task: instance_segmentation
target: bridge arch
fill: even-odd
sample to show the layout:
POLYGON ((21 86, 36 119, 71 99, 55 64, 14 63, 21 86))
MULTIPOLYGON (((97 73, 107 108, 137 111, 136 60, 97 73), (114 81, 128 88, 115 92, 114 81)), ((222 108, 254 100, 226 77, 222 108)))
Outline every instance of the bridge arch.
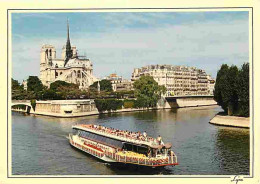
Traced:
POLYGON ((32 106, 30 101, 28 100, 13 100, 11 104, 11 109, 14 110, 16 110, 12 107, 16 106, 23 105, 26 107, 25 110, 21 109, 17 109, 17 111, 25 112, 27 113, 34 112, 34 110, 32 106))

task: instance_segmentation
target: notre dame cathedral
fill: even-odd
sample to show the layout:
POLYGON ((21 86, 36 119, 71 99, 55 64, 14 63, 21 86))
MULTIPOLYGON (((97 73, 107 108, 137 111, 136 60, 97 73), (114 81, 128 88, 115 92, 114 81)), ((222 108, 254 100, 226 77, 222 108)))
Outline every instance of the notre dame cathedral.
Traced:
POLYGON ((51 83, 59 80, 64 81, 70 83, 78 84, 80 89, 86 89, 97 80, 93 75, 93 66, 91 61, 85 57, 78 56, 78 54, 75 46, 71 46, 70 42, 69 31, 69 24, 67 21, 67 40, 66 45, 62 49, 62 55, 60 59, 56 58, 56 50, 54 46, 46 44, 42 46, 41 50, 40 69, 40 79, 44 85, 49 87, 51 83))

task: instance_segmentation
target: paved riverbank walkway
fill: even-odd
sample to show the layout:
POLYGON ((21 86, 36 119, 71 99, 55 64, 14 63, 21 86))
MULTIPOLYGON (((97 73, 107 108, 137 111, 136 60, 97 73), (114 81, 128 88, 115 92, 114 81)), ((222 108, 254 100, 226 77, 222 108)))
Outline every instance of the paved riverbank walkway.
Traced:
POLYGON ((226 126, 238 127, 243 128, 250 128, 250 118, 245 117, 229 116, 220 115, 216 115, 213 119, 211 119, 209 123, 217 125, 226 126))

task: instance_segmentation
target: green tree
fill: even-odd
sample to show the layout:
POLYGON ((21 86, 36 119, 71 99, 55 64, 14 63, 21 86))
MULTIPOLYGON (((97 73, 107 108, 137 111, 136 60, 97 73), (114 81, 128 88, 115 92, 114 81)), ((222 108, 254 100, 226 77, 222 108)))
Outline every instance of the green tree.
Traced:
MULTIPOLYGON (((104 91, 111 92, 112 90, 112 86, 111 81, 104 79, 100 81, 99 80, 100 87, 100 91, 104 91)), ((93 88, 97 90, 97 87, 98 81, 94 82, 90 87, 91 88, 93 88)))
POLYGON ((125 99, 123 102, 124 109, 125 108, 134 108, 135 106, 135 100, 131 100, 125 99))
POLYGON ((19 80, 14 80, 12 77, 12 90, 21 90, 21 86, 18 81, 19 80))
POLYGON ((116 91, 115 94, 116 95, 118 99, 129 98, 134 98, 134 91, 133 90, 127 91, 123 91, 125 90, 121 91, 116 91))
POLYGON ((223 64, 217 74, 216 82, 214 92, 214 98, 217 102, 223 109, 224 111, 230 115, 249 116, 249 63, 244 63, 246 64, 243 64, 242 68, 238 70, 239 69, 235 66, 233 64, 230 68, 227 64, 223 64))
POLYGON ((238 78, 238 70, 237 66, 232 65, 224 76, 223 84, 221 94, 222 92, 222 96, 223 102, 228 108, 228 113, 229 115, 233 115, 237 110, 238 104, 238 98, 236 86, 238 78))
POLYGON ((99 112, 106 111, 107 109, 107 101, 103 99, 95 99, 95 103, 96 107, 97 108, 99 112))
POLYGON ((95 99, 95 103, 98 110, 99 111, 101 112, 106 111, 117 110, 122 108, 123 102, 121 100, 115 99, 95 99))
POLYGON ((60 89, 61 88, 69 87, 69 88, 73 89, 77 89, 80 87, 76 84, 70 83, 66 83, 68 82, 57 80, 59 81, 56 81, 50 84, 50 89, 56 91, 60 89))
POLYGON ((106 100, 108 105, 107 108, 108 111, 114 110, 114 111, 122 108, 123 102, 121 100, 113 99, 108 99, 106 100))
POLYGON ((56 100, 63 99, 61 95, 58 95, 60 94, 51 89, 48 89, 44 90, 41 94, 41 99, 48 100, 56 100))
POLYGON ((35 99, 31 99, 31 105, 34 111, 35 111, 36 104, 36 100, 35 99))
POLYGON ((28 80, 27 81, 27 90, 30 91, 34 91, 36 93, 43 90, 44 88, 44 87, 42 83, 37 76, 29 76, 28 80))
POLYGON ((150 76, 141 76, 139 79, 134 82, 135 94, 135 95, 137 99, 136 106, 139 107, 156 107, 157 103, 161 96, 163 94, 167 91, 166 90, 165 86, 161 86, 150 76))
POLYGON ((135 101, 134 106, 134 107, 139 108, 147 107, 146 102, 147 101, 143 98, 139 98, 135 101))
POLYGON ((239 71, 237 83, 237 91, 239 102, 239 115, 248 117, 249 115, 249 79, 249 63, 244 63, 239 71))
POLYGON ((12 84, 11 88, 12 92, 12 99, 19 100, 27 99, 26 98, 27 95, 26 94, 27 92, 23 89, 23 85, 20 85, 18 81, 13 79, 12 77, 12 84))
POLYGON ((229 67, 227 64, 222 64, 221 68, 220 69, 219 71, 218 69, 217 75, 214 91, 214 99, 218 104, 219 105, 220 105, 225 112, 227 112, 228 106, 229 105, 225 103, 223 99, 223 90, 225 85, 226 79, 227 78, 226 75, 228 73, 229 67))
POLYGON ((75 99, 80 98, 80 97, 82 93, 83 92, 79 89, 79 85, 78 84, 68 83, 64 81, 56 81, 50 84, 50 89, 45 91, 44 95, 44 99, 75 99))

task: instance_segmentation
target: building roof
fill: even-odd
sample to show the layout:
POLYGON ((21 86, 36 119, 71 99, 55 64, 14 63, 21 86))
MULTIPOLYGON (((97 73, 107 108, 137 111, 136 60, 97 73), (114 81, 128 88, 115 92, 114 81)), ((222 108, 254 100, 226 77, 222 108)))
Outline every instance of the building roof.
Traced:
POLYGON ((84 64, 86 66, 84 67, 88 67, 92 64, 91 63, 89 59, 83 59, 75 58, 71 58, 73 59, 69 59, 65 66, 66 67, 83 67, 84 64))

